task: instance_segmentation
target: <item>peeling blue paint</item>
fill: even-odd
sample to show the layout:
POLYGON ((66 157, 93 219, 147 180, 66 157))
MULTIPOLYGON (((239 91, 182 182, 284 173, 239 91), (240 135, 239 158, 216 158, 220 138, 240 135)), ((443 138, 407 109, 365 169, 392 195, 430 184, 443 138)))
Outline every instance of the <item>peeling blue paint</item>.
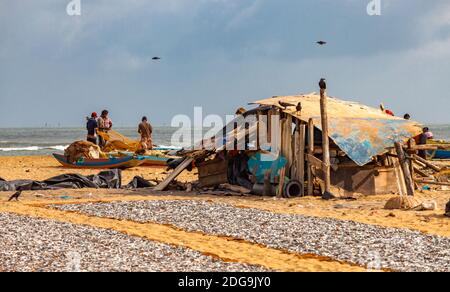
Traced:
MULTIPOLYGON (((404 141, 419 134, 421 127, 414 122, 397 119, 388 119, 338 118, 334 118, 329 121, 329 133, 330 137, 339 147, 343 151, 356 163, 360 166, 362 166, 372 161, 373 157, 386 153, 388 148, 394 147, 394 143, 404 141)), ((320 121, 316 121, 317 127, 321 130, 320 121)))

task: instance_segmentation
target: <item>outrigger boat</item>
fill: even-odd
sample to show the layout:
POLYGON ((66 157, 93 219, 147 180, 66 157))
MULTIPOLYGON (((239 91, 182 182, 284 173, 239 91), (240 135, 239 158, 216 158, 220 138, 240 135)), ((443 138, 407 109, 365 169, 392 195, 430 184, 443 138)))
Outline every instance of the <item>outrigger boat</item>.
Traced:
POLYGON ((57 154, 53 154, 53 155, 57 161, 65 167, 71 168, 90 169, 126 169, 136 167, 141 165, 145 163, 145 158, 138 156, 112 157, 106 159, 102 158, 98 159, 81 159, 71 164, 64 155, 57 154))

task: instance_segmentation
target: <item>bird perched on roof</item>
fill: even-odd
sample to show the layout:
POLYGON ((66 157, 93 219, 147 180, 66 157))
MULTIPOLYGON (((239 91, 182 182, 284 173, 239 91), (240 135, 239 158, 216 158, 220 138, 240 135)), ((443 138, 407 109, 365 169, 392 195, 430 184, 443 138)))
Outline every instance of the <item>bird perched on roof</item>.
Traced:
POLYGON ((241 107, 237 109, 235 114, 238 115, 242 115, 246 113, 247 111, 242 107, 241 107))
POLYGON ((327 44, 327 42, 325 41, 317 41, 316 43, 321 46, 323 46, 327 44))
POLYGON ((325 90, 327 89, 326 79, 322 78, 319 83, 319 85, 320 89, 325 90))
POLYGON ((289 107, 293 107, 297 106, 295 104, 287 103, 288 102, 279 101, 278 103, 282 108, 287 109, 289 107))
POLYGON ((301 102, 299 102, 296 107, 296 111, 300 113, 302 110, 302 106, 301 102))
POLYGON ((20 189, 19 191, 18 191, 11 196, 8 201, 9 202, 13 200, 14 198, 17 202, 18 201, 20 196, 21 196, 22 192, 20 189))
POLYGON ((159 57, 153 57, 152 60, 157 61, 157 60, 161 60, 161 58, 159 57))

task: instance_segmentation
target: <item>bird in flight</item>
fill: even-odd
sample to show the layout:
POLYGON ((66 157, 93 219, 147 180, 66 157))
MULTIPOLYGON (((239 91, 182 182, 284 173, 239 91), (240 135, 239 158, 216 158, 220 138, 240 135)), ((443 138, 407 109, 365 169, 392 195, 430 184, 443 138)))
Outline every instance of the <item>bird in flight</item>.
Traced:
POLYGON ((325 41, 317 41, 316 43, 321 46, 323 46, 327 44, 327 42, 325 41))
POLYGON ((321 89, 326 90, 327 86, 326 81, 326 79, 322 78, 319 83, 320 90, 321 89))
POLYGON ((8 201, 9 202, 13 200, 14 198, 17 202, 18 201, 20 196, 21 196, 22 191, 20 190, 18 191, 11 196, 8 201))
POLYGON ((157 60, 161 60, 161 58, 159 57, 153 57, 152 60, 157 61, 157 60))

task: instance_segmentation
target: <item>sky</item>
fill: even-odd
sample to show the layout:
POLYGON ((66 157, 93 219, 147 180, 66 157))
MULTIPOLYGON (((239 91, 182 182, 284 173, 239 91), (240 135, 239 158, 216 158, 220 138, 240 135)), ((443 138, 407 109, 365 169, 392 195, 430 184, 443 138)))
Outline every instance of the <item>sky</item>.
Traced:
POLYGON ((447 79, 450 73, 450 0, 381 0, 381 16, 368 16, 367 6, 371 0, 93 0, 81 0, 81 16, 69 16, 65 9, 71 0, 0 0, 0 127, 37 127, 45 125, 80 126, 90 112, 108 109, 116 125, 129 126, 137 124, 143 114, 155 125, 169 125, 175 114, 193 115, 194 106, 202 106, 205 114, 229 114, 252 101, 277 95, 290 95, 317 91, 319 78, 327 78, 329 95, 374 106, 382 102, 400 116, 407 112, 416 120, 425 123, 450 123, 450 83, 447 79), (314 43, 320 39, 329 43, 322 48, 314 43), (157 55, 163 60, 156 62, 150 59, 157 55))

